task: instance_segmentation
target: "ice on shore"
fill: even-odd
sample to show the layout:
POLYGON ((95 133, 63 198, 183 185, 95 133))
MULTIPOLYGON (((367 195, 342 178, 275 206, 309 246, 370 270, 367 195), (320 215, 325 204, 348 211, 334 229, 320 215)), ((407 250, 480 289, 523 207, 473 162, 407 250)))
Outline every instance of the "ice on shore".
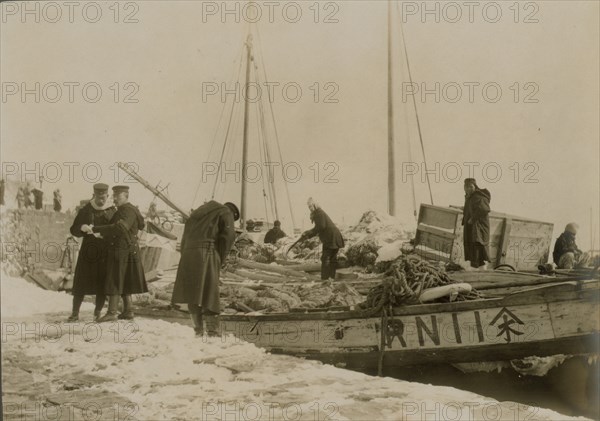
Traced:
MULTIPOLYGON (((133 322, 98 324, 82 322, 66 324, 53 312, 60 311, 68 315, 70 295, 40 290, 22 280, 2 276, 2 317, 12 321, 3 323, 3 353, 34 359, 44 368, 37 375, 46 379, 53 392, 60 392, 64 386, 63 378, 73 373, 84 372, 105 380, 89 388, 117 393, 135 404, 135 418, 145 420, 179 419, 192 420, 230 419, 235 420, 412 420, 435 419, 471 420, 478 419, 516 420, 558 420, 573 419, 553 411, 510 402, 500 402, 469 392, 456 389, 375 377, 293 357, 269 354, 253 345, 230 336, 222 338, 196 338, 189 326, 158 320, 138 318, 133 322), (31 332, 37 332, 37 337, 33 340, 31 332)), ((5 368, 16 363, 11 359, 2 361, 5 368)), ((91 319, 91 309, 86 309, 84 320, 91 319)))

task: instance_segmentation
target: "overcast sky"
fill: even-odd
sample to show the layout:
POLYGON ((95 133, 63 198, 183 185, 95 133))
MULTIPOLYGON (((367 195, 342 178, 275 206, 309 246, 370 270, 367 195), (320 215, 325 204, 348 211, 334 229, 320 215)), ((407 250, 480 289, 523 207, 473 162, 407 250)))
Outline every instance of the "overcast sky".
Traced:
MULTIPOLYGON (((136 162, 140 174, 153 183, 169 184, 169 195, 186 210, 210 198, 214 177, 207 173, 218 160, 224 137, 221 92, 208 96, 208 88, 233 88, 252 11, 242 3, 226 2, 232 13, 223 15, 224 2, 170 1, 96 2, 2 3, 0 68, 2 82, 1 147, 4 176, 15 180, 14 165, 38 168, 56 183, 44 182, 46 197, 59 186, 68 207, 90 196, 92 181, 123 182, 123 175, 115 173, 114 161, 136 162), (68 178, 67 162, 78 162, 72 181, 68 178)), ((415 171, 416 203, 429 202, 418 137, 399 25, 403 20, 418 109, 435 205, 463 204, 462 181, 472 168, 480 186, 492 191, 492 209, 554 223, 556 235, 572 219, 581 225, 580 241, 586 249, 590 243, 590 207, 598 219, 599 187, 599 3, 593 1, 473 2, 471 8, 463 2, 405 2, 394 7, 393 32, 397 184, 397 211, 402 220, 413 221, 409 170, 415 171), (423 87, 431 92, 422 98, 423 87)), ((269 80, 273 84, 273 106, 290 190, 298 224, 309 227, 306 197, 313 196, 335 220, 351 224, 368 208, 387 209, 387 3, 382 1, 276 2, 258 4, 262 13, 258 23, 260 43, 253 28, 255 49, 260 46, 269 80)), ((241 160, 241 102, 232 129, 233 149, 226 155, 230 170, 241 160)), ((249 187, 249 216, 265 217, 260 180, 249 187)), ((262 163, 257 140, 257 115, 255 106, 250 110, 250 162, 262 163)), ((233 172, 215 199, 239 201, 240 186, 233 172)), ((275 176, 282 220, 289 224, 280 166, 275 176)), ((140 186, 132 183, 131 201, 145 209, 152 197, 140 186)))

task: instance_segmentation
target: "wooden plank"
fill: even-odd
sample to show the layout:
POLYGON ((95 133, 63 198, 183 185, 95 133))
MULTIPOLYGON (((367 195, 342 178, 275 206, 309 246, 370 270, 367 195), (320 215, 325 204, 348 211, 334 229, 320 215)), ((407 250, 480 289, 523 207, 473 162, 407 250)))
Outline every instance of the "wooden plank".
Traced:
MULTIPOLYGON (((428 364, 497 361, 503 361, 528 357, 533 355, 540 356, 547 356, 561 354, 579 355, 584 354, 597 354, 600 350, 598 346, 600 337, 596 334, 590 334, 543 341, 461 348, 459 353, 456 349, 439 349, 412 351, 385 351, 383 364, 384 368, 405 367, 428 364)), ((319 361, 324 363, 352 369, 375 369, 377 365, 378 350, 366 348, 355 352, 310 352, 310 350, 304 350, 300 353, 283 352, 279 349, 270 349, 271 353, 278 354, 285 353, 319 361)))
POLYGON ((437 262, 441 261, 446 262, 450 260, 450 258, 448 254, 441 253, 439 252, 437 253, 433 251, 425 250, 421 248, 416 248, 415 253, 420 256, 427 260, 435 262, 437 262))
POLYGON ((429 233, 434 235, 437 236, 454 240, 455 236, 454 232, 449 232, 445 230, 439 229, 432 226, 427 225, 423 225, 422 223, 418 225, 417 230, 420 231, 429 233))
MULTIPOLYGON (((597 326, 574 318, 551 319, 549 308, 545 303, 502 306, 458 312, 446 312, 416 315, 398 316, 389 319, 386 331, 386 349, 392 351, 411 351, 454 349, 543 341, 555 338, 555 330, 559 325, 561 337, 568 337, 597 332, 597 326)), ((381 320, 378 316, 369 318, 340 320, 298 320, 294 322, 275 320, 255 320, 235 322, 223 321, 225 332, 262 347, 292 350, 319 349, 325 352, 337 349, 340 352, 352 352, 355 348, 378 347, 381 328, 381 320)), ((579 301, 568 303, 572 312, 578 314, 593 309, 598 310, 598 303, 587 303, 579 301)))
POLYGON ((506 252, 508 245, 508 240, 510 236, 512 225, 512 219, 507 217, 504 221, 501 236, 498 242, 499 246, 498 247, 498 251, 496 259, 496 265, 503 264, 505 260, 506 252))
POLYGON ((448 229, 452 229, 454 228, 457 211, 450 208, 445 208, 422 204, 420 208, 419 219, 419 223, 423 223, 432 226, 448 229))
POLYGON ((415 242, 415 246, 419 246, 422 245, 434 251, 438 251, 450 255, 453 242, 455 238, 449 238, 445 236, 440 236, 424 231, 418 231, 419 235, 417 240, 415 242))
POLYGON ((276 265, 266 264, 256 262, 239 258, 241 259, 237 259, 237 264, 242 267, 246 268, 257 269, 264 271, 269 272, 274 275, 279 274, 291 277, 305 278, 310 279, 318 279, 313 275, 309 274, 303 271, 299 271, 276 265))
POLYGON ((557 302, 548 304, 549 310, 554 328, 554 333, 556 338, 572 336, 575 329, 578 332, 600 332, 600 326, 598 308, 598 302, 585 302, 574 308, 570 302, 557 302))

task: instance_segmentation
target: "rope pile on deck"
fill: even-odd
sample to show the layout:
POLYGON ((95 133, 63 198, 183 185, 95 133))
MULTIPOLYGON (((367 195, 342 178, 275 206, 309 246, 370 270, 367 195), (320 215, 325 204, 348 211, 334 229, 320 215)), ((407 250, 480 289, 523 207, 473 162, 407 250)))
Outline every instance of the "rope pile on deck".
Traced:
MULTIPOLYGON (((378 285, 370 289, 364 302, 360 307, 367 309, 375 315, 385 309, 392 315, 391 308, 403 305, 420 303, 421 294, 428 289, 449 285, 457 283, 450 278, 443 268, 438 267, 416 255, 403 255, 391 262, 386 272, 386 278, 378 285)), ((482 298, 481 294, 474 289, 467 293, 460 292, 452 298, 447 296, 440 298, 437 302, 462 301, 482 298)))

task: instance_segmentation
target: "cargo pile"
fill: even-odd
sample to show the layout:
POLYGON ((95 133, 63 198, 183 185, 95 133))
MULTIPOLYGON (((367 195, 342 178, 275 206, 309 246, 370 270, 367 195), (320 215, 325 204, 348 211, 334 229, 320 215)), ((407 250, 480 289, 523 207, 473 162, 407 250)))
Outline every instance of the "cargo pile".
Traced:
POLYGON ((468 284, 458 283, 449 278, 443 266, 437 266, 415 255, 403 255, 390 263, 385 273, 386 277, 381 284, 374 287, 368 292, 366 300, 361 307, 365 309, 371 309, 374 313, 386 308, 429 301, 443 302, 454 301, 460 301, 483 298, 482 296, 468 284))
MULTIPOLYGON (((229 314, 248 313, 258 311, 262 313, 289 312, 293 309, 300 311, 307 309, 324 308, 356 305, 364 301, 364 297, 353 287, 343 282, 321 282, 318 278, 307 273, 305 277, 289 276, 294 272, 274 265, 280 272, 270 271, 263 269, 250 268, 245 260, 245 268, 235 267, 221 273, 220 299, 222 312, 229 314), (288 276, 280 271, 288 271, 288 276)), ((149 283, 150 294, 137 296, 135 304, 168 308, 171 304, 171 299, 175 278, 175 270, 149 283)), ((184 305, 181 310, 186 310, 184 305)))
MULTIPOLYGON (((338 261, 341 266, 361 266, 367 273, 376 272, 376 264, 381 261, 389 261, 399 257, 401 246, 414 237, 415 231, 408 228, 396 218, 385 215, 381 215, 374 211, 370 210, 363 214, 357 224, 341 230, 346 246, 338 252, 338 261), (378 253, 381 249, 383 254, 378 253)), ((242 233, 242 237, 235 243, 240 257, 262 263, 269 263, 285 259, 294 261, 319 260, 321 251, 321 244, 318 237, 308 239, 289 249, 297 238, 286 237, 281 239, 274 245, 265 245, 254 242, 242 233)))

